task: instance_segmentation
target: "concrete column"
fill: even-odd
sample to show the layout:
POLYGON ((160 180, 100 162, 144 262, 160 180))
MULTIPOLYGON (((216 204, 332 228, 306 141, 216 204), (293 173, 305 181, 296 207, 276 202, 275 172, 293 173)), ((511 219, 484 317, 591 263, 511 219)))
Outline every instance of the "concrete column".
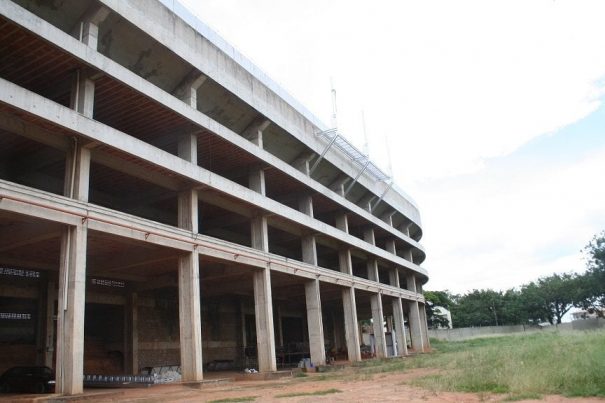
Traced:
POLYGON ((386 243, 386 251, 395 255, 397 254, 396 251, 396 243, 394 239, 390 240, 387 240, 386 243))
POLYGON ((384 317, 382 303, 382 299, 380 294, 376 293, 371 296, 371 302, 372 318, 375 341, 376 351, 376 358, 383 358, 387 357, 386 344, 386 338, 385 338, 383 318, 384 317))
POLYGON ((301 240, 302 250, 302 256, 303 262, 316 266, 318 263, 317 258, 316 239, 314 235, 304 235, 301 240))
POLYGON ((404 356, 408 354, 407 349, 407 343, 405 329, 403 312, 402 299, 400 298, 392 298, 393 322, 394 328, 396 335, 397 351, 397 355, 404 356))
POLYGON ((94 106, 95 82, 90 77, 91 72, 84 69, 80 69, 75 71, 70 94, 70 108, 89 118, 93 118, 94 106))
POLYGON ((91 6, 82 16, 78 24, 72 30, 74 35, 82 42, 88 46, 96 50, 98 46, 98 36, 99 26, 107 17, 110 13, 109 9, 103 6, 91 6))
POLYGON ((299 211, 311 217, 313 217, 314 216, 313 211, 313 200, 311 195, 303 195, 299 201, 299 211))
POLYGON ((261 372, 273 372, 277 370, 275 350, 275 343, 273 317, 272 297, 270 271, 268 267, 257 271, 255 271, 253 279, 255 306, 256 332, 257 339, 258 369, 261 372))
POLYGON ((179 157, 196 165, 198 161, 198 139, 196 135, 192 134, 185 134, 180 137, 177 145, 178 149, 177 153, 179 157))
POLYGON ((348 217, 346 213, 336 214, 336 227, 346 233, 349 233, 348 224, 348 217))
POLYGON ((88 201, 89 193, 90 168, 91 158, 90 149, 84 147, 80 144, 78 139, 74 139, 73 148, 68 152, 65 169, 64 195, 82 201, 88 201))
POLYGON ((125 372, 136 375, 139 371, 138 346, 138 294, 135 292, 130 292, 127 296, 127 300, 124 307, 125 313, 125 332, 124 336, 125 352, 125 372))
POLYGON ((260 169, 249 170, 248 183, 248 187, 264 196, 266 195, 265 177, 264 170, 260 169))
POLYGON ((339 267, 341 272, 346 274, 353 275, 352 264, 351 254, 351 250, 347 248, 343 249, 339 249, 339 267))
POLYGON ((207 80, 207 76, 200 73, 196 70, 194 70, 184 78, 181 82, 173 92, 176 97, 190 106, 195 109, 197 109, 198 102, 197 101, 197 94, 199 89, 202 85, 207 80))
POLYGON ((389 284, 394 287, 399 288, 400 288, 400 284, 399 273, 398 269, 396 267, 389 269, 389 284))
POLYGON ((364 230, 364 240, 370 244, 373 245, 375 245, 375 233, 373 228, 368 228, 364 230))
POLYGON ((354 287, 342 288, 342 296, 345 327, 345 336, 349 361, 361 361, 360 343, 355 295, 355 291, 354 287))
POLYGON ((84 323, 85 299, 87 237, 87 222, 74 226, 67 226, 62 234, 61 245, 61 256, 59 278, 57 337, 57 349, 55 370, 56 374, 56 392, 67 395, 82 393, 83 389, 84 323))
POLYGON ((311 360, 315 366, 321 365, 325 365, 326 358, 325 353, 325 346, 322 316, 322 311, 320 293, 319 280, 310 280, 305 283, 305 289, 307 316, 307 320, 311 360))
POLYGON ((422 337, 423 337, 424 351, 426 351, 430 350, 430 341, 429 337, 427 320, 425 304, 423 304, 419 303, 419 309, 421 325, 422 337))
POLYGON ((186 190, 178 193, 178 216, 179 228, 185 229, 197 233, 198 231, 198 194, 197 190, 190 189, 192 190, 186 190))
POLYGON ((54 367, 54 361, 53 359, 55 347, 55 334, 56 330, 54 317, 55 311, 55 302, 57 298, 57 293, 55 281, 49 281, 47 285, 45 312, 46 323, 45 324, 44 360, 43 365, 50 367, 54 367))
POLYGON ((199 258, 197 253, 193 252, 184 254, 179 257, 178 277, 179 297, 180 350, 182 381, 198 381, 203 379, 202 364, 201 328, 200 305, 200 288, 199 265, 199 258))
POLYGON ((242 132, 242 136, 261 148, 264 148, 263 137, 263 133, 271 123, 271 121, 262 117, 258 117, 242 132))
POLYGON ((373 258, 369 258, 367 261, 367 270, 368 278, 369 280, 378 282, 379 280, 378 267, 378 263, 377 259, 373 258))
MULTIPOLYGON (((301 240, 302 254, 303 262, 308 263, 313 265, 317 265, 317 254, 316 239, 315 235, 308 234, 303 236, 301 240)), ((304 195, 299 201, 299 210, 303 213, 313 218, 313 203, 311 195, 304 195)))
MULTIPOLYGON (((178 266, 179 310, 181 369, 183 381, 198 381, 203 379, 202 344, 201 334, 199 254, 195 251, 179 255, 178 266)), ((198 233, 198 194, 196 190, 190 189, 178 193, 178 227, 184 229, 198 233)), ((179 157, 197 164, 197 136, 187 135, 179 139, 178 148, 179 157)))
MULTIPOLYGON (((418 301, 409 301, 409 315, 408 317, 412 342, 412 348, 417 352, 421 352, 425 350, 424 339, 422 333, 422 321, 418 301)), ((407 279, 408 289, 413 292, 416 292, 416 283, 414 273, 409 273, 407 279)))

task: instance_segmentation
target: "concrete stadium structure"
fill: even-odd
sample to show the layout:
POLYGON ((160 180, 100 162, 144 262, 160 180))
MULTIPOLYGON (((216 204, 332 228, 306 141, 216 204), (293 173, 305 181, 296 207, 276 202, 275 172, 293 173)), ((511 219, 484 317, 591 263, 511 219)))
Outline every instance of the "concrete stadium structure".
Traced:
POLYGON ((180 364, 183 381, 200 381, 210 369, 254 367, 265 373, 293 365, 306 356, 317 366, 333 358, 357 361, 368 355, 383 357, 428 349, 428 343, 422 286, 429 278, 420 265, 425 258, 419 212, 415 204, 368 159, 333 130, 327 128, 233 48, 173 0, 0 0, 0 342, 1 370, 14 365, 49 365, 57 372, 57 393, 76 394, 83 390, 83 373, 137 373, 141 367, 180 364))

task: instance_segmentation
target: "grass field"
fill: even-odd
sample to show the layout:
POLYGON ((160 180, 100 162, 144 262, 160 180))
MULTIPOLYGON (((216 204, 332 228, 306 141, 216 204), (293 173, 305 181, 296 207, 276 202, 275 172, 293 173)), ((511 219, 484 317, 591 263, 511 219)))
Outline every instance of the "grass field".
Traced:
POLYGON ((592 396, 605 397, 605 331, 587 332, 539 333, 486 338, 455 342, 432 341, 434 353, 420 355, 406 360, 366 361, 361 364, 360 373, 368 375, 383 372, 400 371, 413 368, 435 368, 440 370, 436 375, 417 378, 411 382, 415 385, 437 391, 487 392, 507 394, 509 400, 537 398, 545 394, 556 394, 585 397, 592 396))

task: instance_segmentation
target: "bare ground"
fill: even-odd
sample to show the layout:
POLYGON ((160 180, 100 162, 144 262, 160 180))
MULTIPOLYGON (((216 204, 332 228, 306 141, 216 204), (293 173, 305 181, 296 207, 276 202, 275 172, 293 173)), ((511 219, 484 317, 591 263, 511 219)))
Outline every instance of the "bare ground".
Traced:
MULTIPOLYGON (((314 373, 302 378, 285 378, 269 381, 242 381, 223 383, 207 383, 194 387, 180 384, 158 385, 147 388, 117 389, 88 389, 83 396, 75 396, 67 399, 50 395, 0 395, 0 401, 29 402, 125 402, 153 403, 168 402, 209 402, 218 400, 229 401, 246 401, 241 399, 246 398, 256 402, 364 402, 422 402, 426 403, 437 402, 500 402, 508 398, 507 394, 443 392, 436 392, 409 385, 414 378, 437 374, 439 369, 416 369, 394 373, 364 374, 353 368, 347 368, 339 372, 326 375, 314 373), (329 391, 334 392, 323 395, 309 395, 285 397, 279 395, 305 394, 329 391)), ((567 398, 557 395, 547 395, 538 400, 520 400, 524 402, 559 403, 570 402, 605 402, 603 398, 567 398)))
MULTIPOLYGON (((420 369, 403 372, 368 375, 360 374, 349 368, 339 373, 336 377, 319 374, 310 374, 305 378, 289 378, 272 381, 241 381, 222 384, 204 384, 198 389, 183 385, 160 385, 145 389, 128 389, 120 391, 119 394, 101 394, 91 401, 175 402, 207 402, 215 400, 230 399, 254 398, 256 402, 381 402, 394 401, 417 402, 496 402, 506 400, 507 394, 489 394, 446 392, 436 392, 409 385, 409 381, 416 377, 434 374, 439 370, 429 369, 420 369), (320 392, 335 389, 339 392, 323 395, 279 397, 278 395, 320 392)), ((593 398, 578 398, 572 399, 555 395, 544 396, 539 400, 522 400, 528 402, 545 402, 549 403, 570 402, 604 402, 605 399, 593 398)))

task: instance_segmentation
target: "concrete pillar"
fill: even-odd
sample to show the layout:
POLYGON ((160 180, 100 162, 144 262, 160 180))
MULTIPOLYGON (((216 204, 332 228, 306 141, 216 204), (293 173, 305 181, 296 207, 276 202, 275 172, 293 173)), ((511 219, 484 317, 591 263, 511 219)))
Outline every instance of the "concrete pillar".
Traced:
POLYGON ((376 358, 383 358, 387 357, 386 344, 386 340, 384 330, 384 318, 382 303, 382 299, 380 294, 376 293, 371 296, 371 302, 372 318, 375 342, 376 352, 376 358))
POLYGON ((428 325, 427 321, 425 304, 423 304, 419 303, 419 309, 421 325, 422 337, 423 339, 424 351, 426 351, 430 350, 430 342, 428 330, 428 325))
POLYGON ((55 302, 57 298, 57 293, 55 281, 49 281, 47 285, 46 300, 45 309, 46 307, 45 316, 46 321, 45 324, 45 333, 44 352, 45 350, 43 365, 50 367, 54 367, 54 361, 53 359, 55 347, 55 335, 56 329, 54 317, 55 313, 55 302))
POLYGON ((395 267, 389 269, 389 284, 394 287, 399 288, 400 288, 400 284, 399 273, 398 269, 395 267))
POLYGON ((392 298, 393 324, 396 335, 397 351, 397 355, 404 356, 408 354, 407 349, 407 344, 403 312, 402 299, 400 298, 392 298))
POLYGON ((74 140, 73 148, 68 152, 65 169, 64 195, 81 201, 88 201, 89 193, 90 167, 91 158, 90 149, 84 147, 80 144, 78 139, 74 140))
MULTIPOLYGON (((183 381, 198 381, 203 379, 202 345, 201 332, 199 256, 196 250, 179 256, 178 265, 179 311, 180 341, 181 373, 183 381)), ((178 227, 198 233, 198 192, 192 188, 178 193, 178 227)), ((178 145, 178 156, 192 163, 197 163, 197 137, 193 135, 181 136, 178 145)))
POLYGON ((346 213, 336 214, 336 227, 346 233, 349 233, 348 222, 348 217, 346 213))
POLYGON ((322 315, 319 281, 315 279, 305 282, 305 289, 307 316, 307 320, 311 360, 315 366, 321 365, 325 365, 326 358, 325 353, 325 346, 322 315))
POLYGON ((125 317, 124 335, 125 355, 124 354, 125 363, 124 367, 126 372, 134 375, 138 374, 139 370, 138 345, 138 294, 135 292, 129 292, 126 303, 124 307, 125 313, 124 317, 125 317))
POLYGON ((198 105, 197 98, 197 94, 199 89, 202 85, 207 80, 207 76, 200 73, 196 70, 194 70, 184 78, 181 82, 173 92, 176 97, 190 106, 196 110, 198 105))
MULTIPOLYGON (((307 234, 302 237, 301 242, 302 252, 302 256, 303 262, 308 263, 313 265, 317 265, 317 254, 316 239, 315 235, 307 234)), ((313 201, 311 195, 304 195, 299 201, 299 211, 313 218, 313 201)))
POLYGON ((265 177, 264 170, 256 168, 258 169, 253 169, 249 171, 248 182, 248 187, 264 196, 266 195, 265 177))
POLYGON ((180 137, 177 145, 178 149, 178 156, 181 158, 194 164, 197 164, 198 160, 198 139, 196 135, 192 134, 185 134, 180 137))
POLYGON ((313 200, 311 195, 303 195, 299 201, 299 211, 311 217, 313 217, 314 216, 313 211, 313 200))
MULTIPOLYGON (((409 301, 409 313, 408 318, 412 342, 412 348, 417 352, 422 352, 425 348, 422 327, 422 321, 418 301, 409 301)), ((409 273, 407 279, 408 289, 413 292, 416 292, 416 283, 414 273, 409 273)))
POLYGON ((354 287, 342 288, 342 295, 345 329, 345 336, 349 361, 361 361, 360 343, 355 295, 355 291, 354 287))
POLYGON ((302 256, 303 262, 316 266, 318 263, 317 258, 316 239, 314 235, 304 235, 301 240, 302 250, 302 256))
POLYGON ((375 245, 375 234, 374 229, 370 227, 364 230, 364 240, 370 244, 373 245, 375 245))
POLYGON ((67 226, 62 234, 61 245, 61 256, 59 278, 56 367, 56 392, 67 395, 82 393, 83 388, 84 323, 86 270, 87 230, 87 222, 74 226, 67 226))
POLYGON ((178 193, 178 216, 179 228, 198 233, 198 193, 196 190, 190 189, 178 193))
POLYGON ((196 252, 180 255, 178 265, 179 310, 181 372, 183 381, 198 381, 203 379, 202 366, 201 324, 200 309, 200 288, 199 265, 199 258, 196 252))
POLYGON ((263 137, 263 133, 266 129, 271 123, 271 121, 263 117, 259 117, 252 122, 244 131, 242 134, 242 136, 261 148, 264 148, 263 137))
POLYGON ((395 255, 397 254, 396 251, 396 243, 394 239, 392 239, 386 241, 386 248, 385 246, 386 251, 395 255))
POLYGON ((367 270, 368 278, 369 280, 379 282, 378 263, 377 259, 373 258, 369 258, 367 261, 367 270))
MULTIPOLYGON (((255 305, 255 315, 257 340, 258 370, 262 372, 271 372, 277 370, 275 350, 275 342, 271 284, 270 268, 267 267, 254 272, 253 282, 255 305)), ((269 253, 268 234, 268 226, 266 216, 258 215, 251 219, 251 247, 269 253)), ((265 196, 265 178, 263 169, 251 170, 249 176, 249 188, 265 196)))
POLYGON ((351 254, 351 250, 347 248, 344 248, 339 250, 339 267, 341 272, 346 274, 353 275, 352 264, 351 254))
POLYGON ((257 271, 255 271, 253 279, 255 306, 256 332, 257 341, 258 367, 259 372, 272 372, 277 370, 275 350, 275 343, 273 317, 272 297, 271 286, 270 271, 268 267, 257 271))
POLYGON ((80 69, 75 71, 70 94, 70 108, 89 118, 93 118, 94 106, 95 82, 90 77, 91 72, 85 69, 80 69))

